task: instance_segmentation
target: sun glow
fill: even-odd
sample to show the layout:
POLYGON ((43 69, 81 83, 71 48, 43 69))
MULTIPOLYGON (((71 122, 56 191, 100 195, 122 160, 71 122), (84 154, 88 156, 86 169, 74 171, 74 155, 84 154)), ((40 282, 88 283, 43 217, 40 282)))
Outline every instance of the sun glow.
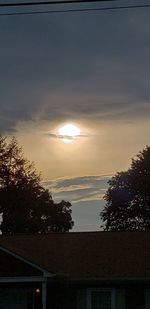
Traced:
POLYGON ((80 136, 80 129, 74 125, 70 124, 66 124, 68 125, 65 125, 59 129, 59 135, 61 136, 64 143, 71 143, 75 141, 76 139, 76 137, 80 136))

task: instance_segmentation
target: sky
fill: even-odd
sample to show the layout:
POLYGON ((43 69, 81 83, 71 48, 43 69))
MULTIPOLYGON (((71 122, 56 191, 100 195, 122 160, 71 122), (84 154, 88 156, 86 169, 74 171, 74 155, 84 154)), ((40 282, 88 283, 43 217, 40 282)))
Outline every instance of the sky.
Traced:
MULTIPOLYGON (((72 203, 72 215, 75 222, 74 231, 99 230, 101 223, 98 215, 105 205, 103 197, 108 186, 108 181, 116 172, 128 169, 132 158, 149 143, 150 121, 150 22, 150 8, 141 8, 141 9, 98 11, 16 16, 0 16, 0 131, 2 135, 15 135, 23 149, 25 156, 30 160, 35 162, 36 169, 42 173, 43 185, 50 190, 55 201, 68 200, 72 203), (72 143, 65 143, 59 133, 59 129, 67 124, 73 124, 80 129, 81 134, 72 143)), ((101 4, 87 4, 86 7, 109 7, 109 3, 101 4)), ((121 4, 139 4, 140 0, 128 1, 119 0, 121 4)), ((5 12, 9 10, 4 9, 0 12, 5 12)), ((68 5, 64 8, 73 8, 68 5)))

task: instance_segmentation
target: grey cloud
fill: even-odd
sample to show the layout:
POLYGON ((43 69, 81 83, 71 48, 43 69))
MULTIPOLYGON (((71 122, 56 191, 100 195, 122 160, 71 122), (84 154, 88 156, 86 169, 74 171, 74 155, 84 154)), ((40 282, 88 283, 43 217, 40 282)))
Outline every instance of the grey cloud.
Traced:
POLYGON ((49 99, 53 105, 53 109, 51 106, 51 111, 49 111, 49 107, 45 107, 45 111, 43 114, 43 118, 47 120, 52 119, 52 115, 58 120, 56 121, 72 119, 74 120, 78 119, 103 121, 112 120, 135 120, 139 118, 150 117, 150 100, 143 99, 136 96, 132 96, 124 94, 120 95, 115 94, 109 95, 105 94, 105 99, 103 94, 87 95, 79 94, 75 94, 72 98, 71 94, 66 93, 61 95, 61 94, 57 96, 57 100, 58 104, 62 104, 63 108, 57 108, 57 104, 55 105, 53 99, 49 98, 49 99), (111 102, 109 101, 111 96, 111 102))
POLYGON ((1 71, 0 82, 0 90, 1 96, 0 101, 2 122, 0 127, 0 131, 12 130, 18 120, 34 120, 39 114, 39 119, 60 120, 81 118, 105 120, 114 119, 123 119, 150 116, 149 108, 150 102, 149 82, 150 68, 149 60, 150 46, 148 29, 150 25, 149 12, 144 11, 130 12, 99 14, 77 14, 61 16, 18 17, 1 19, 0 35, 1 39, 0 62, 1 71))
POLYGON ((93 176, 86 176, 70 178, 62 178, 51 181, 42 182, 44 186, 49 189, 52 194, 53 199, 57 202, 61 200, 69 200, 72 204, 72 216, 75 223, 73 230, 74 231, 99 230, 101 225, 99 214, 103 208, 105 203, 103 199, 105 192, 108 187, 108 183, 107 183, 111 176, 109 175, 97 175, 93 176))
POLYGON ((54 200, 59 201, 63 199, 65 200, 69 200, 72 204, 78 203, 82 201, 91 201, 91 203, 94 201, 98 200, 102 200, 106 190, 108 186, 108 180, 111 176, 82 176, 84 177, 66 178, 57 179, 53 181, 51 181, 43 182, 43 185, 48 189, 49 189, 52 194, 54 200))
POLYGON ((75 136, 63 135, 58 134, 50 133, 51 132, 45 134, 45 135, 50 138, 59 139, 65 139, 69 140, 74 141, 83 137, 87 137, 87 135, 79 134, 81 135, 77 136, 73 137, 75 136))
POLYGON ((51 133, 47 133, 46 136, 50 137, 48 138, 52 138, 56 139, 54 138, 59 139, 65 139, 66 138, 71 140, 74 139, 72 136, 68 136, 57 134, 51 133))
POLYGON ((49 187, 54 186, 55 188, 66 187, 72 185, 86 185, 84 184, 92 185, 96 184, 98 181, 102 181, 100 182, 105 183, 105 181, 111 177, 111 175, 98 175, 100 176, 94 175, 91 175, 87 176, 83 176, 70 178, 68 177, 61 178, 51 181, 43 182, 43 184, 49 186, 49 187))

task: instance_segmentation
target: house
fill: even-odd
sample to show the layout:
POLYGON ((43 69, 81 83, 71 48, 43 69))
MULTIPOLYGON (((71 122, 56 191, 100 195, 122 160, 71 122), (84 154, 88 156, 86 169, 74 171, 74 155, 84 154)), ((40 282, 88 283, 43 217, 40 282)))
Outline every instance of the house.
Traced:
POLYGON ((106 309, 150 309, 150 232, 80 232, 76 233, 52 233, 44 235, 28 235, 6 236, 0 236, 0 309, 106 309))

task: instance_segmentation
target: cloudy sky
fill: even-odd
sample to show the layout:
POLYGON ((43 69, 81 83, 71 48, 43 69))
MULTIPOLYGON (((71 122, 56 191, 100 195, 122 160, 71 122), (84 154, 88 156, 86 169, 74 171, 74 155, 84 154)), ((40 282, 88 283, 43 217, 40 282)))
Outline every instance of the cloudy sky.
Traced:
MULTIPOLYGON (((63 13, 38 15, 0 16, 0 132, 5 135, 15 135, 22 146, 25 154, 30 160, 34 161, 37 169, 42 172, 44 185, 50 189, 55 200, 65 199, 72 203, 73 217, 75 224, 74 230, 98 230, 100 225, 99 214, 104 205, 103 196, 107 187, 107 180, 118 171, 127 169, 130 164, 130 159, 149 143, 150 120, 150 8, 136 9, 63 13), (71 142, 65 143, 58 130, 66 124, 72 124, 80 129, 80 135, 71 142)), ((101 4, 80 5, 80 7, 109 7, 109 3, 101 4)), ((140 3, 140 1, 119 1, 120 5, 140 3)), ((73 8, 68 4, 65 8, 73 8)), ((4 9, 0 12, 5 12, 9 10, 4 9)), ((54 5, 52 9, 57 9, 54 5)))

